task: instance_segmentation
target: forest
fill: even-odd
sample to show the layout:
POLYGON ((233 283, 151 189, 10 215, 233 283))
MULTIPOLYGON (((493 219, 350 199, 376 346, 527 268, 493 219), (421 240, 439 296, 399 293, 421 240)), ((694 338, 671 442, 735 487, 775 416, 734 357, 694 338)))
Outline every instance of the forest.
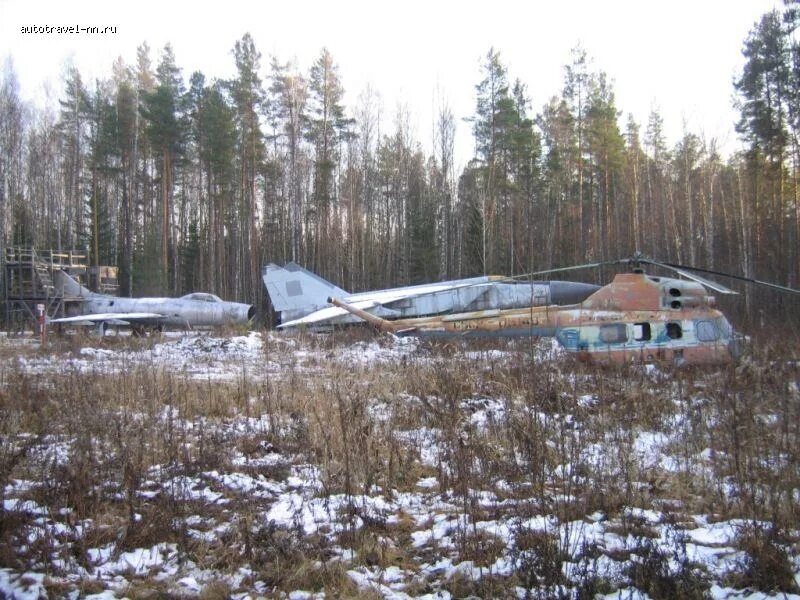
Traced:
MULTIPOLYGON (((741 44, 745 63, 732 84, 743 151, 722 157, 714 140, 686 130, 674 146, 667 145, 662 116, 655 110, 640 124, 617 107, 611 75, 593 68, 586 50, 576 47, 563 70, 563 86, 542 106, 533 108, 527 87, 493 47, 483 57, 472 116, 456 115, 443 103, 435 118, 433 148, 427 153, 411 131, 409 109, 398 108, 392 128, 381 127, 382 104, 376 90, 364 90, 353 107, 344 105, 344 87, 334 55, 324 48, 308 70, 260 53, 249 33, 234 43, 235 78, 210 80, 201 72, 184 74, 169 43, 157 55, 143 42, 132 66, 117 58, 106 79, 88 82, 75 67, 67 70, 55 105, 37 109, 21 97, 13 62, 7 60, 0 76, 0 246, 22 245, 56 249, 85 248, 95 265, 118 265, 121 295, 180 294, 199 289, 268 309, 260 275, 262 264, 293 260, 352 291, 488 273, 514 276, 548 268, 627 257, 637 250, 658 259, 723 271, 796 287, 800 281, 800 46, 795 36, 800 17, 795 4, 764 14, 741 44), (457 173, 454 137, 458 120, 469 121, 474 142, 474 157, 457 173)), ((747 294, 729 309, 747 324, 800 315, 797 299, 739 286, 747 294)), ((581 274, 584 280, 607 281, 610 271, 581 274)))

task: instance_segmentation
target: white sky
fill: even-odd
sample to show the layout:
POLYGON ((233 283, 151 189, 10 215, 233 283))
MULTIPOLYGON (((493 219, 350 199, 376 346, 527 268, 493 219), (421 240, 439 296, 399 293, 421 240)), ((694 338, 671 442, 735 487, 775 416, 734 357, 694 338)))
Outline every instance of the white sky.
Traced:
POLYGON ((564 66, 570 59, 570 49, 580 43, 593 60, 593 68, 605 71, 613 80, 622 129, 630 112, 643 129, 653 106, 662 112, 670 145, 679 139, 685 123, 688 131, 716 139, 725 154, 739 147, 732 125, 738 116, 732 106, 732 81, 743 65, 741 50, 745 37, 762 14, 781 5, 780 0, 548 0, 460 0, 304 0, 262 1, 226 0, 214 3, 144 0, 123 3, 115 0, 0 0, 0 61, 11 55, 25 97, 42 105, 48 81, 52 100, 61 92, 65 61, 73 60, 87 81, 110 75, 112 61, 118 56, 133 64, 137 45, 146 40, 152 49, 154 67, 164 44, 170 41, 186 80, 194 69, 202 71, 208 79, 230 77, 234 72, 232 49, 236 40, 249 30, 262 54, 262 78, 266 79, 271 54, 283 61, 295 59, 304 74, 325 45, 339 65, 349 110, 368 83, 383 96, 386 134, 399 103, 408 105, 416 137, 430 153, 434 110, 443 99, 453 110, 457 120, 457 157, 462 164, 473 154, 470 126, 462 121, 475 111, 475 85, 481 78, 480 65, 490 46, 498 49, 512 81, 517 77, 527 84, 534 114, 552 96, 561 92, 564 66), (25 25, 117 26, 117 35, 22 35, 19 29, 25 25))

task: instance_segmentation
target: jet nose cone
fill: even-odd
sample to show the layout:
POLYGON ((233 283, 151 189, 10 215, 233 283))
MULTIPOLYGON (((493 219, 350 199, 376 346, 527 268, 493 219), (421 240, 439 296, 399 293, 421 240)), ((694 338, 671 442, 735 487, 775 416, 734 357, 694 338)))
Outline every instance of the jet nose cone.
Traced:
POLYGON ((582 302, 591 295, 600 289, 600 286, 579 282, 550 281, 551 297, 551 303, 561 305, 576 304, 582 302))

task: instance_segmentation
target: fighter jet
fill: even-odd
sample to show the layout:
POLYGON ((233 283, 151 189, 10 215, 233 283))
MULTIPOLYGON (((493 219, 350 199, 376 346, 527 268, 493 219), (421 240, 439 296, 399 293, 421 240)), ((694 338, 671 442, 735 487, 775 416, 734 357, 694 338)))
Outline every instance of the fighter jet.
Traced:
POLYGON ((557 281, 519 281, 503 276, 485 276, 351 294, 291 261, 283 267, 273 264, 266 265, 262 270, 262 277, 274 309, 280 314, 278 328, 306 327, 317 330, 329 329, 337 325, 362 322, 359 318, 340 307, 330 306, 327 299, 334 296, 348 305, 388 320, 495 309, 505 309, 579 303, 600 288, 592 284, 557 281))
POLYGON ((63 296, 77 302, 81 314, 52 319, 48 323, 57 324, 94 325, 102 331, 109 325, 128 326, 140 332, 150 329, 162 330, 166 327, 176 327, 186 329, 245 324, 255 316, 255 307, 247 304, 223 301, 218 296, 208 293, 193 293, 177 298, 144 297, 140 298, 124 298, 95 293, 84 287, 65 272, 57 271, 55 279, 56 285, 63 296))

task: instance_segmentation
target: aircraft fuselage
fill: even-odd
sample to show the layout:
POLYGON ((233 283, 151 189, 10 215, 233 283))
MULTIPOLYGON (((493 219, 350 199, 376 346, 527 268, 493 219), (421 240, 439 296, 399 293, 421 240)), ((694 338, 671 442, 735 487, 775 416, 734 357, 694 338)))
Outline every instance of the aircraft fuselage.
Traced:
POLYGON ((94 295, 85 300, 83 311, 85 315, 112 313, 158 313, 162 318, 155 318, 150 321, 141 318, 140 322, 171 327, 191 328, 202 327, 211 327, 246 323, 254 315, 254 308, 248 304, 220 301, 222 300, 202 300, 183 298, 124 298, 94 295))

